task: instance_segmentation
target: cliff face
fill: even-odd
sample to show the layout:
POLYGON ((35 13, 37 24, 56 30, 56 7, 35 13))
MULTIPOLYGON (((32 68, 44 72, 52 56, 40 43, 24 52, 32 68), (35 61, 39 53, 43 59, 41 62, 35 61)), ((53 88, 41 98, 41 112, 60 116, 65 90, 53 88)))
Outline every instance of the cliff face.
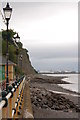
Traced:
POLYGON ((19 54, 22 54, 22 64, 20 60, 19 63, 20 69, 22 66, 22 71, 26 74, 35 74, 36 72, 36 70, 32 67, 29 57, 28 52, 27 54, 26 49, 22 49, 21 53, 19 54))
MULTIPOLYGON (((17 65, 17 64, 19 65, 15 67, 15 73, 18 74, 23 74, 21 73, 28 74, 35 74, 36 72, 36 70, 32 67, 29 57, 27 49, 24 49, 23 47, 23 43, 19 42, 21 41, 17 42, 15 41, 14 36, 16 33, 17 32, 14 32, 11 28, 8 32, 8 36, 9 34, 8 39, 8 45, 9 59, 11 61, 17 65), (22 54, 22 58, 20 57, 22 54), (22 63, 21 61, 22 59, 22 63)), ((7 44, 6 40, 7 38, 7 34, 6 30, 2 30, 4 31, 0 32, 0 37, 2 34, 2 55, 5 56, 6 56, 6 50, 7 44)))

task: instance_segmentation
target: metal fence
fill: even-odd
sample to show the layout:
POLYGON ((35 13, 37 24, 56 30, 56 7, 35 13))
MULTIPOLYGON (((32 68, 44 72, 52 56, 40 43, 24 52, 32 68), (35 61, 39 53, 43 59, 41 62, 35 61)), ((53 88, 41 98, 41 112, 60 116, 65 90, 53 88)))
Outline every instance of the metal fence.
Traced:
POLYGON ((18 118, 18 115, 20 115, 20 112, 19 112, 22 107, 23 107, 23 102, 24 104, 23 99, 23 92, 25 84, 25 76, 22 76, 22 77, 10 85, 9 84, 8 91, 9 92, 3 91, 2 92, 2 98, 0 100, 0 119, 5 118, 18 118))

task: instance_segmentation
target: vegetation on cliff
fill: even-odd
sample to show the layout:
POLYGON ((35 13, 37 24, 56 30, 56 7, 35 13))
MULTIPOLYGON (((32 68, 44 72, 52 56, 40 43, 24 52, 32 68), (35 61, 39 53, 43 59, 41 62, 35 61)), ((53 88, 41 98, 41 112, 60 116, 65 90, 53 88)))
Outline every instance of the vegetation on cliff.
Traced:
MULTIPOLYGON (((29 59, 28 50, 24 48, 23 49, 23 44, 20 42, 16 42, 16 45, 15 42, 14 35, 17 33, 13 31, 15 30, 10 29, 8 32, 8 45, 9 59, 10 60, 18 65, 17 66, 15 69, 16 70, 16 74, 23 74, 21 73, 30 74, 35 74, 36 72, 37 71, 33 68, 29 59), (22 54, 22 62, 21 64, 20 57, 22 54)), ((7 42, 6 41, 7 37, 7 33, 6 30, 2 30, 2 55, 5 56, 6 56, 7 42)))

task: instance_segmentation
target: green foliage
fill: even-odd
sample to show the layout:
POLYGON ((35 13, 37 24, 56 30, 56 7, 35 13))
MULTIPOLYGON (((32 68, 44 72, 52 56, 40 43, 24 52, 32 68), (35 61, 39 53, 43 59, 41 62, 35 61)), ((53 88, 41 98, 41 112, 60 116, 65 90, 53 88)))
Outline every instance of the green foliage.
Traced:
MULTIPOLYGON (((16 48, 13 44, 9 44, 8 48, 9 54, 9 58, 12 62, 16 63, 16 53, 15 55, 16 48)), ((6 56, 6 51, 7 47, 6 43, 7 45, 6 41, 3 40, 2 43, 2 55, 5 56, 6 56)))
POLYGON ((2 39, 2 32, 0 32, 0 42, 2 39))
MULTIPOLYGON (((13 41, 13 38, 16 33, 15 31, 14 33, 14 31, 10 29, 8 32, 8 48, 9 56, 9 60, 10 60, 15 63, 17 63, 16 59, 17 61, 17 54, 18 56, 20 52, 23 46, 24 45, 20 42, 17 42, 18 47, 17 48, 13 41)), ((7 31, 6 30, 2 30, 2 32, 1 32, 0 32, 1 37, 2 36, 2 55, 6 56, 7 42, 6 38, 7 40, 7 31), (1 34, 2 33, 2 35, 1 34)), ((23 74, 21 70, 17 65, 15 68, 15 74, 22 75, 23 74)))
POLYGON ((19 55, 20 51, 20 49, 16 48, 15 52, 13 52, 17 55, 19 55))
POLYGON ((21 49, 22 49, 23 45, 21 42, 17 42, 18 47, 21 49))
MULTIPOLYGON (((16 49, 17 49, 15 45, 13 43, 13 38, 16 33, 15 31, 14 33, 14 31, 10 29, 8 32, 9 37, 7 38, 9 38, 8 45, 9 58, 12 62, 16 63, 16 49)), ((2 55, 6 55, 7 43, 7 39, 6 41, 7 36, 7 32, 8 31, 4 30, 2 32, 2 55)), ((19 53, 18 52, 18 54, 19 54, 19 53)))
MULTIPOLYGON (((9 30, 8 31, 8 41, 11 42, 12 42, 12 39, 16 33, 17 32, 15 32, 11 29, 9 30)), ((5 30, 2 31, 2 36, 3 40, 6 40, 7 38, 7 31, 5 30)))
POLYGON ((27 54, 28 52, 28 50, 23 48, 26 52, 27 54))
POLYGON ((15 66, 15 70, 16 76, 18 74, 19 75, 23 75, 24 74, 18 66, 15 66))
MULTIPOLYGON (((8 52, 9 52, 9 60, 11 60, 12 62, 17 63, 16 59, 17 60, 17 55, 20 55, 20 53, 22 53, 23 50, 25 50, 28 59, 29 59, 29 57, 28 54, 27 54, 28 50, 23 48, 23 44, 21 42, 18 42, 16 43, 17 44, 17 46, 14 44, 14 42, 13 42, 13 37, 14 37, 14 35, 17 33, 10 29, 8 33, 9 36, 8 37, 9 38, 9 41, 8 41, 8 52), (17 46, 19 46, 17 47, 17 46)), ((7 48, 6 47, 7 47, 7 40, 6 39, 7 39, 7 33, 6 30, 4 30, 2 31, 2 55, 6 56, 6 50, 7 48)), ((20 66, 17 66, 15 67, 15 74, 22 75, 24 74, 21 69, 20 66)), ((1 34, 1 33, 0 34, 1 34)), ((34 69, 34 68, 33 69, 34 69)), ((36 71, 35 71, 36 72, 36 71)))
POLYGON ((16 53, 15 55, 16 47, 14 45, 10 44, 8 48, 9 52, 9 59, 15 63, 16 63, 16 53))
POLYGON ((6 55, 7 44, 6 41, 2 40, 2 55, 6 55))

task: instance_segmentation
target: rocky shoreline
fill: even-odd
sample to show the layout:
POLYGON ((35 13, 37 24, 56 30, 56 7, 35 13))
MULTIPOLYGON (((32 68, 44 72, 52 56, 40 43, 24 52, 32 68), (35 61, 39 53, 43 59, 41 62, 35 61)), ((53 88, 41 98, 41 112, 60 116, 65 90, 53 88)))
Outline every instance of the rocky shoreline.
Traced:
POLYGON ((58 110, 62 110, 64 112, 80 112, 80 108, 71 101, 68 99, 67 99, 62 95, 50 92, 45 89, 40 89, 36 87, 32 87, 34 88, 31 88, 31 99, 33 107, 36 107, 40 109, 45 109, 58 110))
MULTIPOLYGON (((32 101, 32 107, 33 107, 34 116, 36 117, 36 114, 38 112, 38 110, 41 110, 41 111, 46 110, 47 111, 47 110, 52 112, 53 111, 54 112, 54 111, 57 111, 58 112, 58 111, 61 111, 65 113, 77 113, 80 112, 80 106, 78 105, 78 101, 77 101, 78 99, 76 99, 76 97, 74 98, 76 102, 75 103, 73 102, 74 100, 73 100, 73 97, 71 96, 69 97, 69 96, 66 96, 61 94, 57 94, 58 93, 52 92, 45 88, 48 88, 50 84, 52 84, 53 83, 53 87, 54 85, 57 85, 57 88, 58 90, 62 90, 63 89, 63 91, 66 91, 66 90, 63 89, 63 88, 60 89, 57 84, 60 84, 61 83, 62 84, 63 83, 63 84, 66 84, 65 82, 60 79, 63 79, 64 77, 47 77, 47 76, 41 76, 41 75, 38 76, 38 75, 37 76, 35 75, 33 78, 31 78, 31 81, 30 81, 31 85, 30 85, 30 90, 31 90, 31 101, 32 101), (69 98, 72 97, 72 99, 69 98), (44 87, 45 86, 45 87, 44 87)), ((71 91, 67 91, 68 93, 73 93, 74 94, 74 92, 71 91)), ((53 88, 55 90, 56 87, 53 88)), ((43 114, 43 112, 39 114, 43 114)), ((76 95, 77 93, 75 93, 76 95)), ((69 84, 69 83, 66 83, 69 84)))

